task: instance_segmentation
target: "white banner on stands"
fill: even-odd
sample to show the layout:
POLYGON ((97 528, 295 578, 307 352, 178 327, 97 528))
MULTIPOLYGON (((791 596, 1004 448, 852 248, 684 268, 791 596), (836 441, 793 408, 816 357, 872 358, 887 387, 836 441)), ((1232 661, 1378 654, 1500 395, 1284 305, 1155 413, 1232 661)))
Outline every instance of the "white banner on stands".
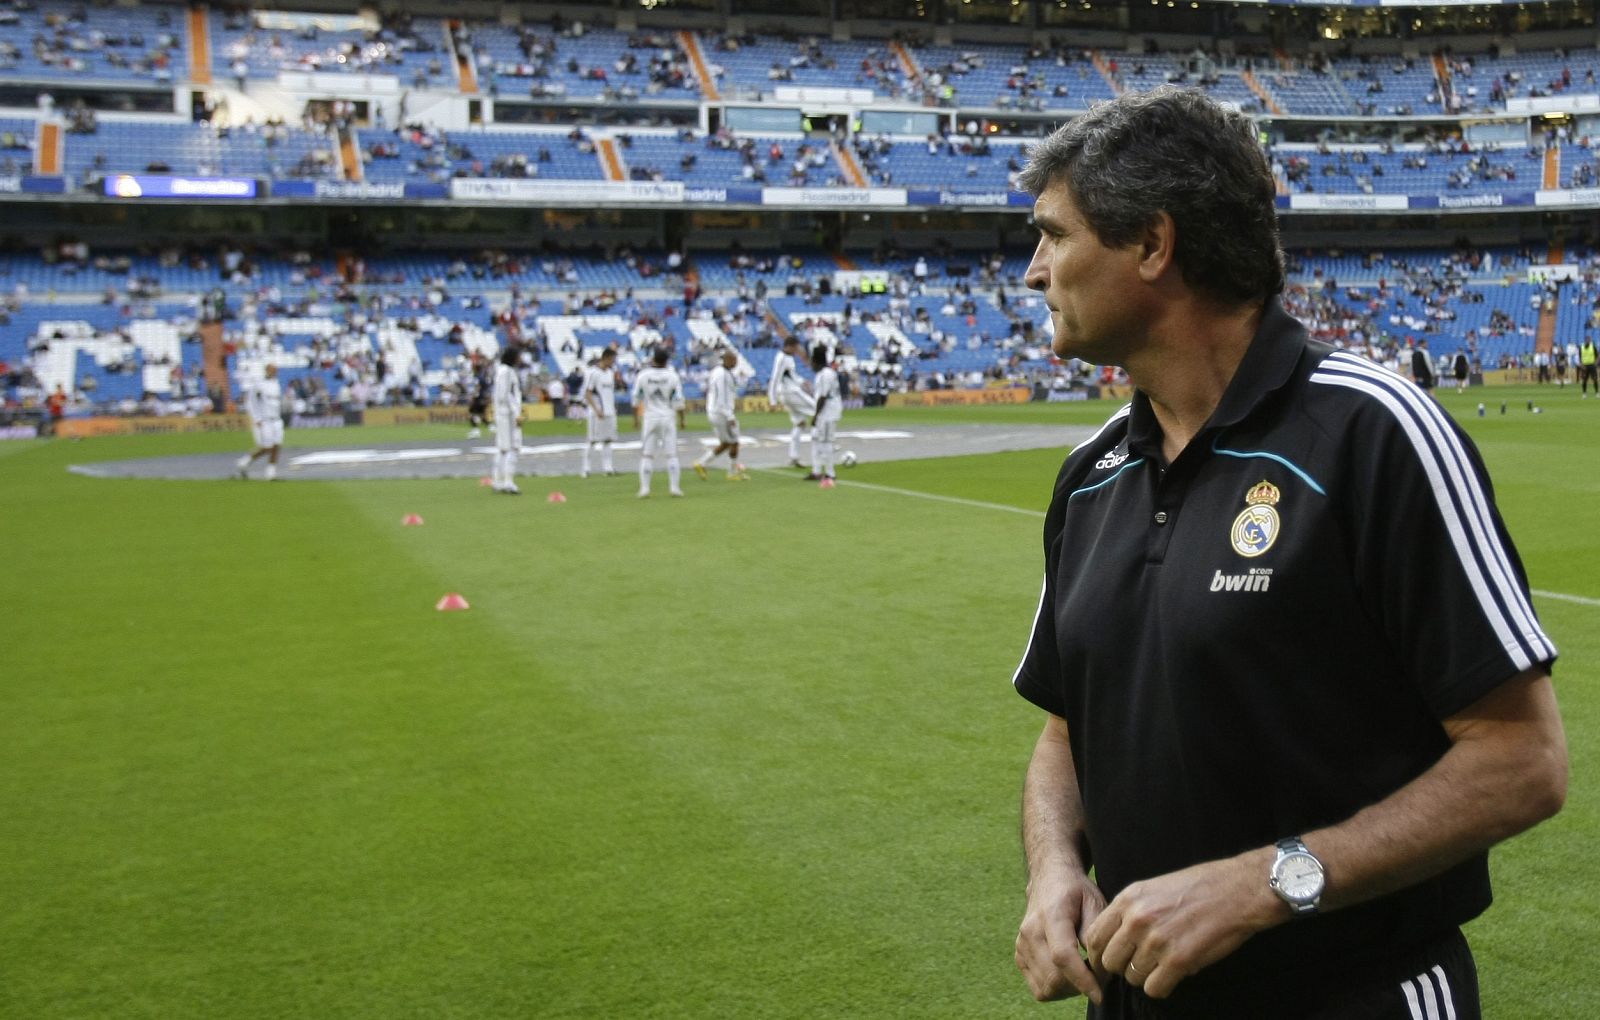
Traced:
POLYGON ((1536 206, 1600 206, 1600 188, 1583 188, 1585 189, 1542 190, 1535 193, 1534 200, 1536 206))
POLYGON ((1576 112, 1600 110, 1600 95, 1592 94, 1565 93, 1560 95, 1525 98, 1508 98, 1505 102, 1507 114, 1530 115, 1546 113, 1576 112))
POLYGON ((1561 281, 1578 279, 1581 272, 1581 267, 1574 264, 1556 264, 1552 265, 1529 266, 1527 270, 1527 282, 1533 284, 1539 284, 1549 280, 1561 281))
POLYGON ((907 191, 902 188, 856 188, 844 187, 822 188, 788 187, 770 187, 762 189, 762 204, 769 206, 838 207, 902 207, 907 205, 907 191))
POLYGON ((555 204, 595 204, 615 202, 657 203, 681 203, 684 198, 683 182, 603 181, 547 181, 524 179, 455 178, 450 181, 450 194, 453 199, 473 201, 500 201, 555 204))
POLYGON ((1290 200, 1290 209, 1342 210, 1405 210, 1410 206, 1406 195, 1306 194, 1294 194, 1290 200))

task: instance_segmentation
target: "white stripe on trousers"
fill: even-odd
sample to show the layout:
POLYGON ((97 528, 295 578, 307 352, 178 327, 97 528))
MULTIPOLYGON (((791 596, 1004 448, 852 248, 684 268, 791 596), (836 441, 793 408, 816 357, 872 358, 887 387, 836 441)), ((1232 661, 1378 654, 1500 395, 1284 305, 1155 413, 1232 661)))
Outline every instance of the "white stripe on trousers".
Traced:
POLYGON ((1457 1020, 1448 979, 1442 967, 1436 964, 1432 969, 1402 983, 1402 990, 1407 1002, 1412 1020, 1457 1020))

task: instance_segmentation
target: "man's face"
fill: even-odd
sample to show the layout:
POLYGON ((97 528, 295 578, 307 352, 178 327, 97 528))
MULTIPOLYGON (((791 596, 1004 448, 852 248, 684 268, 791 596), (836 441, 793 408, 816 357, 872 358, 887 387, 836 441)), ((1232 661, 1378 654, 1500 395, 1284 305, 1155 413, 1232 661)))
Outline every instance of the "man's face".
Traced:
POLYGON ((1051 314, 1054 353, 1062 359, 1077 357, 1096 364, 1122 364, 1129 345, 1136 335, 1134 310, 1138 304, 1140 281, 1137 272, 1141 248, 1137 243, 1115 248, 1105 246, 1083 219, 1064 181, 1049 185, 1036 199, 1033 216, 1041 237, 1025 275, 1026 286, 1042 293, 1051 314))

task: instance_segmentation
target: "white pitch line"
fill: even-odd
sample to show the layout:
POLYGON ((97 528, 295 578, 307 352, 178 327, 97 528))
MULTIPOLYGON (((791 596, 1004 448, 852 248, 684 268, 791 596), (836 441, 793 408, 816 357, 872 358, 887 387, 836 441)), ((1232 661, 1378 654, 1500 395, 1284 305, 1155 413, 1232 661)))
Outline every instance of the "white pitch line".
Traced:
POLYGON ((1600 599, 1576 595, 1539 590, 1530 590, 1534 596, 1589 606, 1600 607, 1600 599))
MULTIPOLYGON (((1047 516, 1044 512, 1006 505, 861 482, 839 479, 836 484, 933 501, 1020 514, 1040 518, 1047 516)), ((1545 598, 1588 606, 1600 607, 1600 599, 1563 593, 1532 589, 1531 594, 1537 597, 1545 598)), ((781 469, 759 469, 760 470, 785 477, 794 477, 781 469)))
MULTIPOLYGON (((1008 505, 929 493, 849 480, 837 479, 836 483, 840 486, 858 487, 869 490, 971 507, 1015 513, 1042 519, 1047 515, 1043 512, 1008 505)), ((785 477, 796 477, 781 469, 768 468, 759 470, 785 477)))

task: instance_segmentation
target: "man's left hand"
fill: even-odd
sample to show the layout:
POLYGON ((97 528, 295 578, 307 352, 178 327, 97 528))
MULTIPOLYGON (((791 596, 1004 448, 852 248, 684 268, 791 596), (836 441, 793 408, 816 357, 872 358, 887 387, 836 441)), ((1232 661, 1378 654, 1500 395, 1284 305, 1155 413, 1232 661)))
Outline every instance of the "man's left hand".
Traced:
POLYGON ((1154 999, 1168 998, 1181 981, 1231 954, 1251 936, 1289 918, 1287 908, 1269 889, 1267 880, 1272 858, 1271 849, 1204 863, 1126 886, 1087 929, 1083 939, 1090 963, 1101 977, 1116 973, 1154 999))

